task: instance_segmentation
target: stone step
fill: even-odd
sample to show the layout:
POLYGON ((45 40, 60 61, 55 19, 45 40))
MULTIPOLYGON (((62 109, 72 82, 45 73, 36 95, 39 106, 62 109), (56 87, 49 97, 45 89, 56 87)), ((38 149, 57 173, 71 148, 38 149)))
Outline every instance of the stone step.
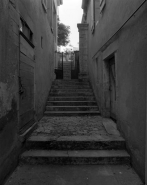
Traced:
POLYGON ((43 150, 113 150, 123 150, 126 148, 125 144, 125 140, 122 138, 117 138, 119 137, 113 139, 101 137, 101 138, 94 136, 86 137, 88 136, 63 136, 57 137, 49 136, 43 135, 45 136, 40 136, 36 135, 38 136, 32 136, 27 140, 26 145, 26 149, 28 150, 32 149, 43 150))
MULTIPOLYGON (((90 88, 92 87, 88 84, 81 84, 83 83, 79 84, 81 83, 75 84, 74 83, 72 84, 73 83, 69 84, 71 83, 67 84, 68 83, 64 84, 60 83, 62 84, 52 84, 52 86, 57 86, 61 88, 64 87, 71 87, 76 88, 74 87, 78 88, 80 86, 81 87, 85 87, 85 86, 89 88, 90 86, 90 88)), ((65 81, 69 81, 71 80, 67 80, 65 81)))
POLYGON ((72 96, 67 96, 69 97, 65 96, 49 96, 48 100, 51 101, 94 101, 95 99, 95 97, 93 96, 86 96, 88 97, 80 96, 76 96, 78 97, 72 96))
POLYGON ((97 105, 96 101, 48 101, 47 104, 49 106, 79 106, 81 105, 86 106, 94 106, 95 105, 96 106, 97 105))
POLYGON ((69 80, 68 81, 64 80, 64 82, 60 81, 56 82, 53 82, 53 85, 61 85, 59 86, 64 85, 68 85, 66 86, 70 85, 68 86, 73 85, 83 85, 81 86, 85 85, 89 85, 89 82, 77 82, 79 81, 76 82, 69 80))
POLYGON ((51 89, 50 93, 67 93, 72 92, 76 93, 74 92, 81 93, 86 93, 84 92, 88 93, 86 92, 91 93, 93 93, 92 89, 88 88, 90 89, 62 89, 58 88, 60 89, 51 89))
POLYGON ((68 89, 66 88, 71 89, 90 89, 92 88, 88 85, 82 85, 84 86, 80 85, 52 85, 52 89, 68 89))
POLYGON ((44 114, 46 116, 84 116, 87 115, 85 116, 90 115, 100 115, 100 112, 98 111, 45 111, 44 114))
POLYGON ((48 95, 53 96, 94 96, 93 93, 94 92, 58 92, 54 93, 52 92, 48 95))
POLYGON ((98 110, 98 106, 46 106, 46 110, 49 111, 97 111, 98 110))
POLYGON ((76 165, 77 164, 94 164, 94 165, 98 164, 102 165, 103 164, 130 164, 130 155, 124 150, 81 150, 76 151, 62 150, 32 150, 24 152, 21 156, 21 161, 22 163, 37 164, 64 164, 62 165, 68 164, 72 164, 76 165))
POLYGON ((65 85, 65 86, 56 85, 52 85, 52 88, 50 89, 64 89, 62 90, 67 89, 78 89, 76 90, 80 89, 84 89, 82 90, 86 89, 90 89, 92 88, 88 85, 83 86, 79 85, 75 86, 71 85, 69 86, 65 85))
MULTIPOLYGON (((74 88, 72 89, 79 88, 84 88, 82 89, 86 88, 90 88, 92 87, 88 84, 82 84, 84 85, 80 84, 64 84, 66 85, 62 84, 52 84, 52 87, 65 88, 74 88)), ((68 81, 68 80, 67 79, 67 81, 68 81)), ((70 81, 70 80, 69 79, 69 81, 70 81)))
POLYGON ((53 85, 68 85, 66 86, 70 85, 68 86, 73 85, 83 85, 81 86, 86 85, 90 85, 89 82, 71 82, 71 80, 66 81, 68 80, 64 80, 64 82, 58 81, 60 82, 53 82, 53 85))

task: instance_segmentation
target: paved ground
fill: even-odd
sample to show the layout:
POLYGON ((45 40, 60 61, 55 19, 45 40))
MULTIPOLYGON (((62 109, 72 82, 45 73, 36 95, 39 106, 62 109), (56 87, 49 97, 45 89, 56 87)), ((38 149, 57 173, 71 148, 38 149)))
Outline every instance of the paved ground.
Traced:
POLYGON ((120 135, 116 128, 116 126, 114 122, 108 119, 104 119, 100 116, 84 116, 80 117, 76 116, 78 117, 43 117, 40 121, 37 128, 32 135, 33 136, 39 135, 39 136, 43 135, 47 135, 51 137, 57 137, 68 136, 72 138, 77 137, 75 138, 82 137, 88 137, 98 139, 110 139, 114 138, 118 139, 122 137, 120 135))
POLYGON ((18 167, 13 175, 9 179, 5 185, 143 185, 135 173, 129 166, 121 165, 122 166, 113 165, 109 166, 109 165, 104 166, 98 165, 92 165, 94 166, 88 165, 80 165, 71 166, 73 165, 67 166, 61 166, 55 165, 43 166, 36 165, 38 166, 23 165, 25 166, 18 167))

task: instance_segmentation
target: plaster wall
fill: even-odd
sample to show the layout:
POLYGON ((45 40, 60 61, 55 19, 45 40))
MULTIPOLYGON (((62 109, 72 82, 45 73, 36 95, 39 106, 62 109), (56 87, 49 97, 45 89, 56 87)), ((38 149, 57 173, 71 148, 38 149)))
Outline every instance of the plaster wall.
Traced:
POLYGON ((16 167, 21 150, 22 144, 19 138, 19 85, 18 81, 19 71, 19 36, 20 16, 24 19, 32 31, 33 33, 33 42, 35 46, 35 88, 35 109, 37 118, 39 119, 43 116, 44 109, 48 95, 54 76, 54 33, 51 28, 53 23, 51 20, 51 14, 50 0, 48 0, 48 9, 47 14, 44 10, 42 5, 41 0, 0 0, 0 184, 4 184, 3 183, 9 173, 16 167), (43 38, 41 45, 41 37, 43 38))
POLYGON ((50 0, 47 1, 47 12, 45 12, 41 0, 38 1, 34 0, 20 0, 19 2, 19 6, 20 14, 27 23, 31 29, 33 33, 33 40, 35 47, 35 108, 36 114, 39 120, 42 117, 44 110, 49 91, 54 77, 54 40, 55 42, 54 35, 53 24, 55 19, 53 18, 54 14, 51 13, 53 10, 53 5, 50 0), (42 45, 41 42, 41 36, 42 38, 42 45))
POLYGON ((117 1, 113 0, 111 2, 106 0, 106 6, 101 14, 97 13, 96 19, 98 22, 93 35, 91 31, 90 23, 91 19, 91 9, 88 5, 87 20, 89 24, 89 32, 88 30, 89 38, 88 40, 89 44, 89 55, 89 69, 90 79, 101 111, 104 116, 109 116, 110 100, 108 86, 109 86, 106 65, 106 59, 114 52, 116 63, 116 111, 117 125, 126 139, 128 149, 132 157, 132 162, 133 166, 144 181, 145 177, 145 151, 146 107, 146 64, 147 54, 146 50, 147 46, 147 39, 146 35, 147 31, 147 4, 146 2, 120 30, 119 29, 135 10, 140 6, 143 1, 138 0, 122 1, 117 1))
POLYGON ((19 18, 17 0, 1 0, 0 3, 0 185, 5 178, 5 177, 14 167, 17 163, 18 156, 20 148, 20 144, 18 138, 17 132, 18 124, 17 111, 18 113, 18 72, 19 50, 19 38, 18 34, 19 18))

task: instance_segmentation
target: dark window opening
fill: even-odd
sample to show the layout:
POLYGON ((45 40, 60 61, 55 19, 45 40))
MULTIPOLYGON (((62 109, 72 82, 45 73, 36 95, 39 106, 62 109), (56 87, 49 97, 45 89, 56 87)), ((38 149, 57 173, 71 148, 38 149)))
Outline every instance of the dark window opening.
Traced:
POLYGON ((43 37, 41 37, 41 48, 43 48, 43 37))
POLYGON ((20 19, 20 30, 26 37, 29 41, 33 43, 33 33, 26 22, 21 18, 20 19))

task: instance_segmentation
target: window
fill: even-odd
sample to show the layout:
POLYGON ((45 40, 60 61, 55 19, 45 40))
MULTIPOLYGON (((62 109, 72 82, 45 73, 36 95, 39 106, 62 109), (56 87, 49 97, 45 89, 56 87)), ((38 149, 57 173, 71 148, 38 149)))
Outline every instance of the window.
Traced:
POLYGON ((47 0, 42 0, 42 5, 45 12, 47 13, 47 0))
POLYGON ((33 33, 25 21, 21 18, 20 19, 20 30, 25 36, 29 41, 33 43, 33 33))
POLYGON ((102 13, 103 10, 106 4, 106 0, 100 0, 100 12, 102 13))

